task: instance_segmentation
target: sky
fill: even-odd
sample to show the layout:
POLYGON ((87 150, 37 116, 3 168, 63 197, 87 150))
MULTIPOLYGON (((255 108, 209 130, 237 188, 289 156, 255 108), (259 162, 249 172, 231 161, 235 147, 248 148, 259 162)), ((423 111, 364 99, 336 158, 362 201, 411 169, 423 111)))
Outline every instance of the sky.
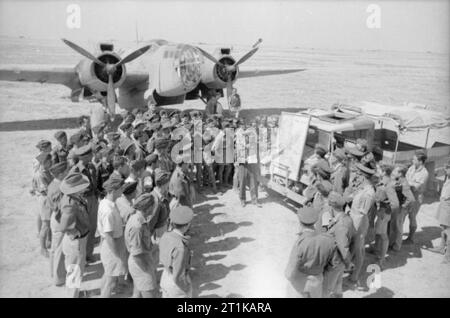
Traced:
POLYGON ((160 38, 178 42, 238 45, 252 45, 259 38, 264 39, 264 45, 269 46, 317 48, 332 49, 356 49, 434 52, 448 53, 450 45, 450 1, 446 0, 383 0, 379 1, 333 0, 300 1, 290 0, 250 0, 230 1, 208 0, 184 1, 170 0, 160 1, 84 0, 58 1, 0 0, 0 35, 14 37, 23 36, 29 38, 68 38, 74 41, 80 40, 97 42, 103 40, 136 40, 136 28, 141 40, 160 38), (79 7, 79 25, 72 23, 75 28, 70 28, 67 21, 73 21, 74 11, 68 12, 72 3, 79 7))

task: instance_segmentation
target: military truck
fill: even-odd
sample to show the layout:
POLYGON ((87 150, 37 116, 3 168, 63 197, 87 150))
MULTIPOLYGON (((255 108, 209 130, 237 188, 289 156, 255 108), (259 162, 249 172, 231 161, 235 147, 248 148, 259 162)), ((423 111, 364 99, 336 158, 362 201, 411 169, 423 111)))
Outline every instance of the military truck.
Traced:
MULTIPOLYGON (((301 193, 308 183, 308 178, 305 178, 304 162, 313 154, 315 144, 319 143, 327 148, 331 152, 337 147, 343 147, 355 145, 358 138, 367 139, 369 151, 373 151, 376 161, 394 164, 399 163, 410 164, 412 157, 417 149, 426 148, 429 157, 426 167, 430 172, 429 188, 435 190, 440 187, 435 172, 436 168, 442 166, 444 161, 450 157, 450 135, 441 139, 434 137, 446 133, 442 131, 437 134, 429 132, 422 145, 417 143, 417 139, 407 135, 408 129, 403 125, 388 123, 392 118, 387 117, 383 118, 374 116, 354 107, 339 105, 333 105, 330 110, 314 109, 303 110, 297 113, 283 112, 280 117, 276 140, 276 146, 272 147, 270 156, 262 157, 261 161, 262 165, 268 165, 267 173, 260 178, 260 182, 269 188, 298 203, 303 204, 307 201, 301 193)), ((441 126, 424 126, 420 129, 444 129, 449 126, 439 125, 441 126)))

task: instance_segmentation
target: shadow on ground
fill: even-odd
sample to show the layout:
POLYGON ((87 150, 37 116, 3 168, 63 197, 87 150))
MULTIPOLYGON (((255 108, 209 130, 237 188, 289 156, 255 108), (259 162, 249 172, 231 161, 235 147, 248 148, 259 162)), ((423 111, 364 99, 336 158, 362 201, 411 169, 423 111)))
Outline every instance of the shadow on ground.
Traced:
MULTIPOLYGON (((422 227, 420 232, 416 232, 414 244, 403 244, 400 251, 396 252, 389 250, 384 267, 382 271, 401 267, 405 266, 410 258, 423 258, 422 249, 432 247, 432 241, 435 239, 440 237, 441 229, 438 227, 422 227)), ((367 281, 372 279, 376 273, 375 269, 368 266, 378 263, 377 257, 373 254, 366 252, 364 263, 359 279, 360 285, 359 289, 368 293, 369 289, 367 285, 367 281), (372 275, 372 278, 368 278, 372 275)), ((394 293, 386 288, 379 288, 376 293, 366 296, 371 298, 384 297, 393 297, 394 293)), ((349 289, 344 286, 344 291, 349 289)))
MULTIPOLYGON (((194 291, 194 297, 198 297, 202 292, 216 290, 222 286, 216 282, 226 277, 232 271, 238 271, 244 269, 246 265, 240 264, 235 264, 228 266, 216 262, 226 257, 226 252, 230 251, 236 248, 241 244, 253 241, 254 238, 229 236, 227 234, 231 233, 243 226, 251 226, 252 222, 224 222, 214 223, 213 218, 217 216, 223 215, 223 213, 210 213, 218 207, 223 207, 223 204, 216 204, 202 203, 196 207, 196 216, 192 228, 188 231, 192 237, 190 244, 193 251, 192 265, 194 269, 191 273, 194 291)), ((205 297, 220 297, 217 295, 211 294, 205 297)))

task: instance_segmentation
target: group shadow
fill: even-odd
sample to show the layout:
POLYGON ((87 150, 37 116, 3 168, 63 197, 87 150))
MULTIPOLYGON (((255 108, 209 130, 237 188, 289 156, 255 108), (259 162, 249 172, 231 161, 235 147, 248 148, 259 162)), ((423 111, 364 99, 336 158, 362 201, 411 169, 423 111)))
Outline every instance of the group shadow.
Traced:
MULTIPOLYGON (((193 255, 191 263, 193 269, 191 276, 193 283, 194 297, 198 297, 203 292, 216 290, 221 287, 217 282, 227 276, 230 272, 244 269, 247 266, 239 263, 228 266, 215 262, 225 258, 228 252, 236 248, 241 244, 253 241, 255 239, 248 237, 238 237, 226 235, 235 231, 240 227, 251 226, 252 222, 233 222, 231 221, 214 223, 212 219, 225 213, 212 213, 213 210, 224 205, 220 203, 212 204, 205 202, 201 203, 195 207, 196 216, 192 226, 188 233, 191 237, 190 246, 193 251, 193 255)), ((216 293, 201 297, 219 297, 216 293)))

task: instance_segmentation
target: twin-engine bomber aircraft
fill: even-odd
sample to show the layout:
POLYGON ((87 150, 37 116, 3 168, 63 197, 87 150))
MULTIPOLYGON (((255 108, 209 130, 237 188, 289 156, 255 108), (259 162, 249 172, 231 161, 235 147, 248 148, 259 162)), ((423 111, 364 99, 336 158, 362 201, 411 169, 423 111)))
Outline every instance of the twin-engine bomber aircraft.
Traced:
POLYGON ((258 40, 249 52, 236 61, 230 54, 230 48, 220 48, 212 55, 197 47, 187 44, 170 43, 164 40, 153 40, 147 45, 122 57, 115 52, 112 44, 100 43, 100 54, 94 55, 72 42, 63 39, 64 43, 84 57, 75 67, 39 66, 0 66, 0 80, 9 81, 18 81, 63 84, 71 89, 71 100, 75 102, 82 98, 94 98, 106 105, 111 114, 115 114, 115 107, 116 101, 121 108, 129 110, 151 104, 158 106, 164 105, 181 104, 185 101, 204 97, 211 90, 215 90, 223 96, 223 89, 226 89, 228 101, 232 91, 232 85, 240 78, 283 74, 301 71, 305 69, 240 70, 240 65, 256 53, 262 40, 258 40))

